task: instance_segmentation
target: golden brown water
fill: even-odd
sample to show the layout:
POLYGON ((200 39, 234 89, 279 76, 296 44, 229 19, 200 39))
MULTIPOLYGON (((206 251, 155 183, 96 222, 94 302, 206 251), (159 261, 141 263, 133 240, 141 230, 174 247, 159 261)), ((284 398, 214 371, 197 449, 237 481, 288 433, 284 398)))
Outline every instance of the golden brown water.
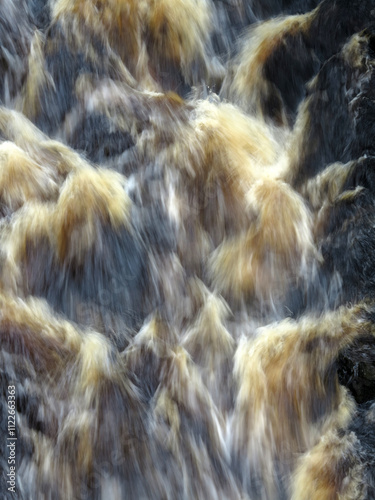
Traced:
POLYGON ((1 498, 39 499, 168 500, 370 500, 375 498, 375 344, 374 340, 375 254, 375 167, 374 132, 375 35, 372 27, 375 5, 369 0, 349 4, 343 0, 305 1, 135 0, 4 0, 0 2, 0 259, 1 479, 1 498))

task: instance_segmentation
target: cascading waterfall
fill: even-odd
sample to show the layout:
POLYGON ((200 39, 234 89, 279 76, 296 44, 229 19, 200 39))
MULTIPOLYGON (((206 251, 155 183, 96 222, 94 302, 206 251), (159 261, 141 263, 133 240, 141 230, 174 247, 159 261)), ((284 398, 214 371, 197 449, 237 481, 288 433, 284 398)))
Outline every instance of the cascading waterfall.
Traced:
POLYGON ((0 250, 1 498, 29 500, 375 500, 375 0, 0 0, 0 250))

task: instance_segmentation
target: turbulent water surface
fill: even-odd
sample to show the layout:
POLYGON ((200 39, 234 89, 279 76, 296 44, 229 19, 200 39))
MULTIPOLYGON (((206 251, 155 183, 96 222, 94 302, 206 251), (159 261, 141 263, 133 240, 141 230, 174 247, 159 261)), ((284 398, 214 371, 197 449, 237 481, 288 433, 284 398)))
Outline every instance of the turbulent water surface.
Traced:
POLYGON ((0 245, 1 499, 35 500, 375 500, 375 0, 65 0, 0 0, 0 245))

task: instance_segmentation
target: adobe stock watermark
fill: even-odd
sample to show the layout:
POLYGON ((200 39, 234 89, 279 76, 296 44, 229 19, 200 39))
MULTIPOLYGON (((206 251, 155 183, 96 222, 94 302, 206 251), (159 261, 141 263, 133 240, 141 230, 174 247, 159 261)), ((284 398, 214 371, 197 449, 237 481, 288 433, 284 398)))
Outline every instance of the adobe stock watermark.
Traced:
POLYGON ((7 445, 6 443, 7 455, 6 453, 7 458, 8 470, 6 474, 6 484, 7 490, 11 492, 16 493, 16 444, 17 440, 16 433, 16 423, 15 419, 16 415, 16 393, 14 385, 8 385, 8 393, 7 404, 8 410, 7 421, 8 427, 7 445))

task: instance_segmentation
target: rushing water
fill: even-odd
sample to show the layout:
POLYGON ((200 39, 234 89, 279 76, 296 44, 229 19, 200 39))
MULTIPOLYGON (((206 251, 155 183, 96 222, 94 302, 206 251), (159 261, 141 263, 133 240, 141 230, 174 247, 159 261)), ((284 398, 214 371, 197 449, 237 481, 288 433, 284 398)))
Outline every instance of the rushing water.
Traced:
POLYGON ((359 0, 117 0, 0 0, 0 241, 1 499, 61 500, 354 500, 375 499, 375 90, 375 1, 359 0))

